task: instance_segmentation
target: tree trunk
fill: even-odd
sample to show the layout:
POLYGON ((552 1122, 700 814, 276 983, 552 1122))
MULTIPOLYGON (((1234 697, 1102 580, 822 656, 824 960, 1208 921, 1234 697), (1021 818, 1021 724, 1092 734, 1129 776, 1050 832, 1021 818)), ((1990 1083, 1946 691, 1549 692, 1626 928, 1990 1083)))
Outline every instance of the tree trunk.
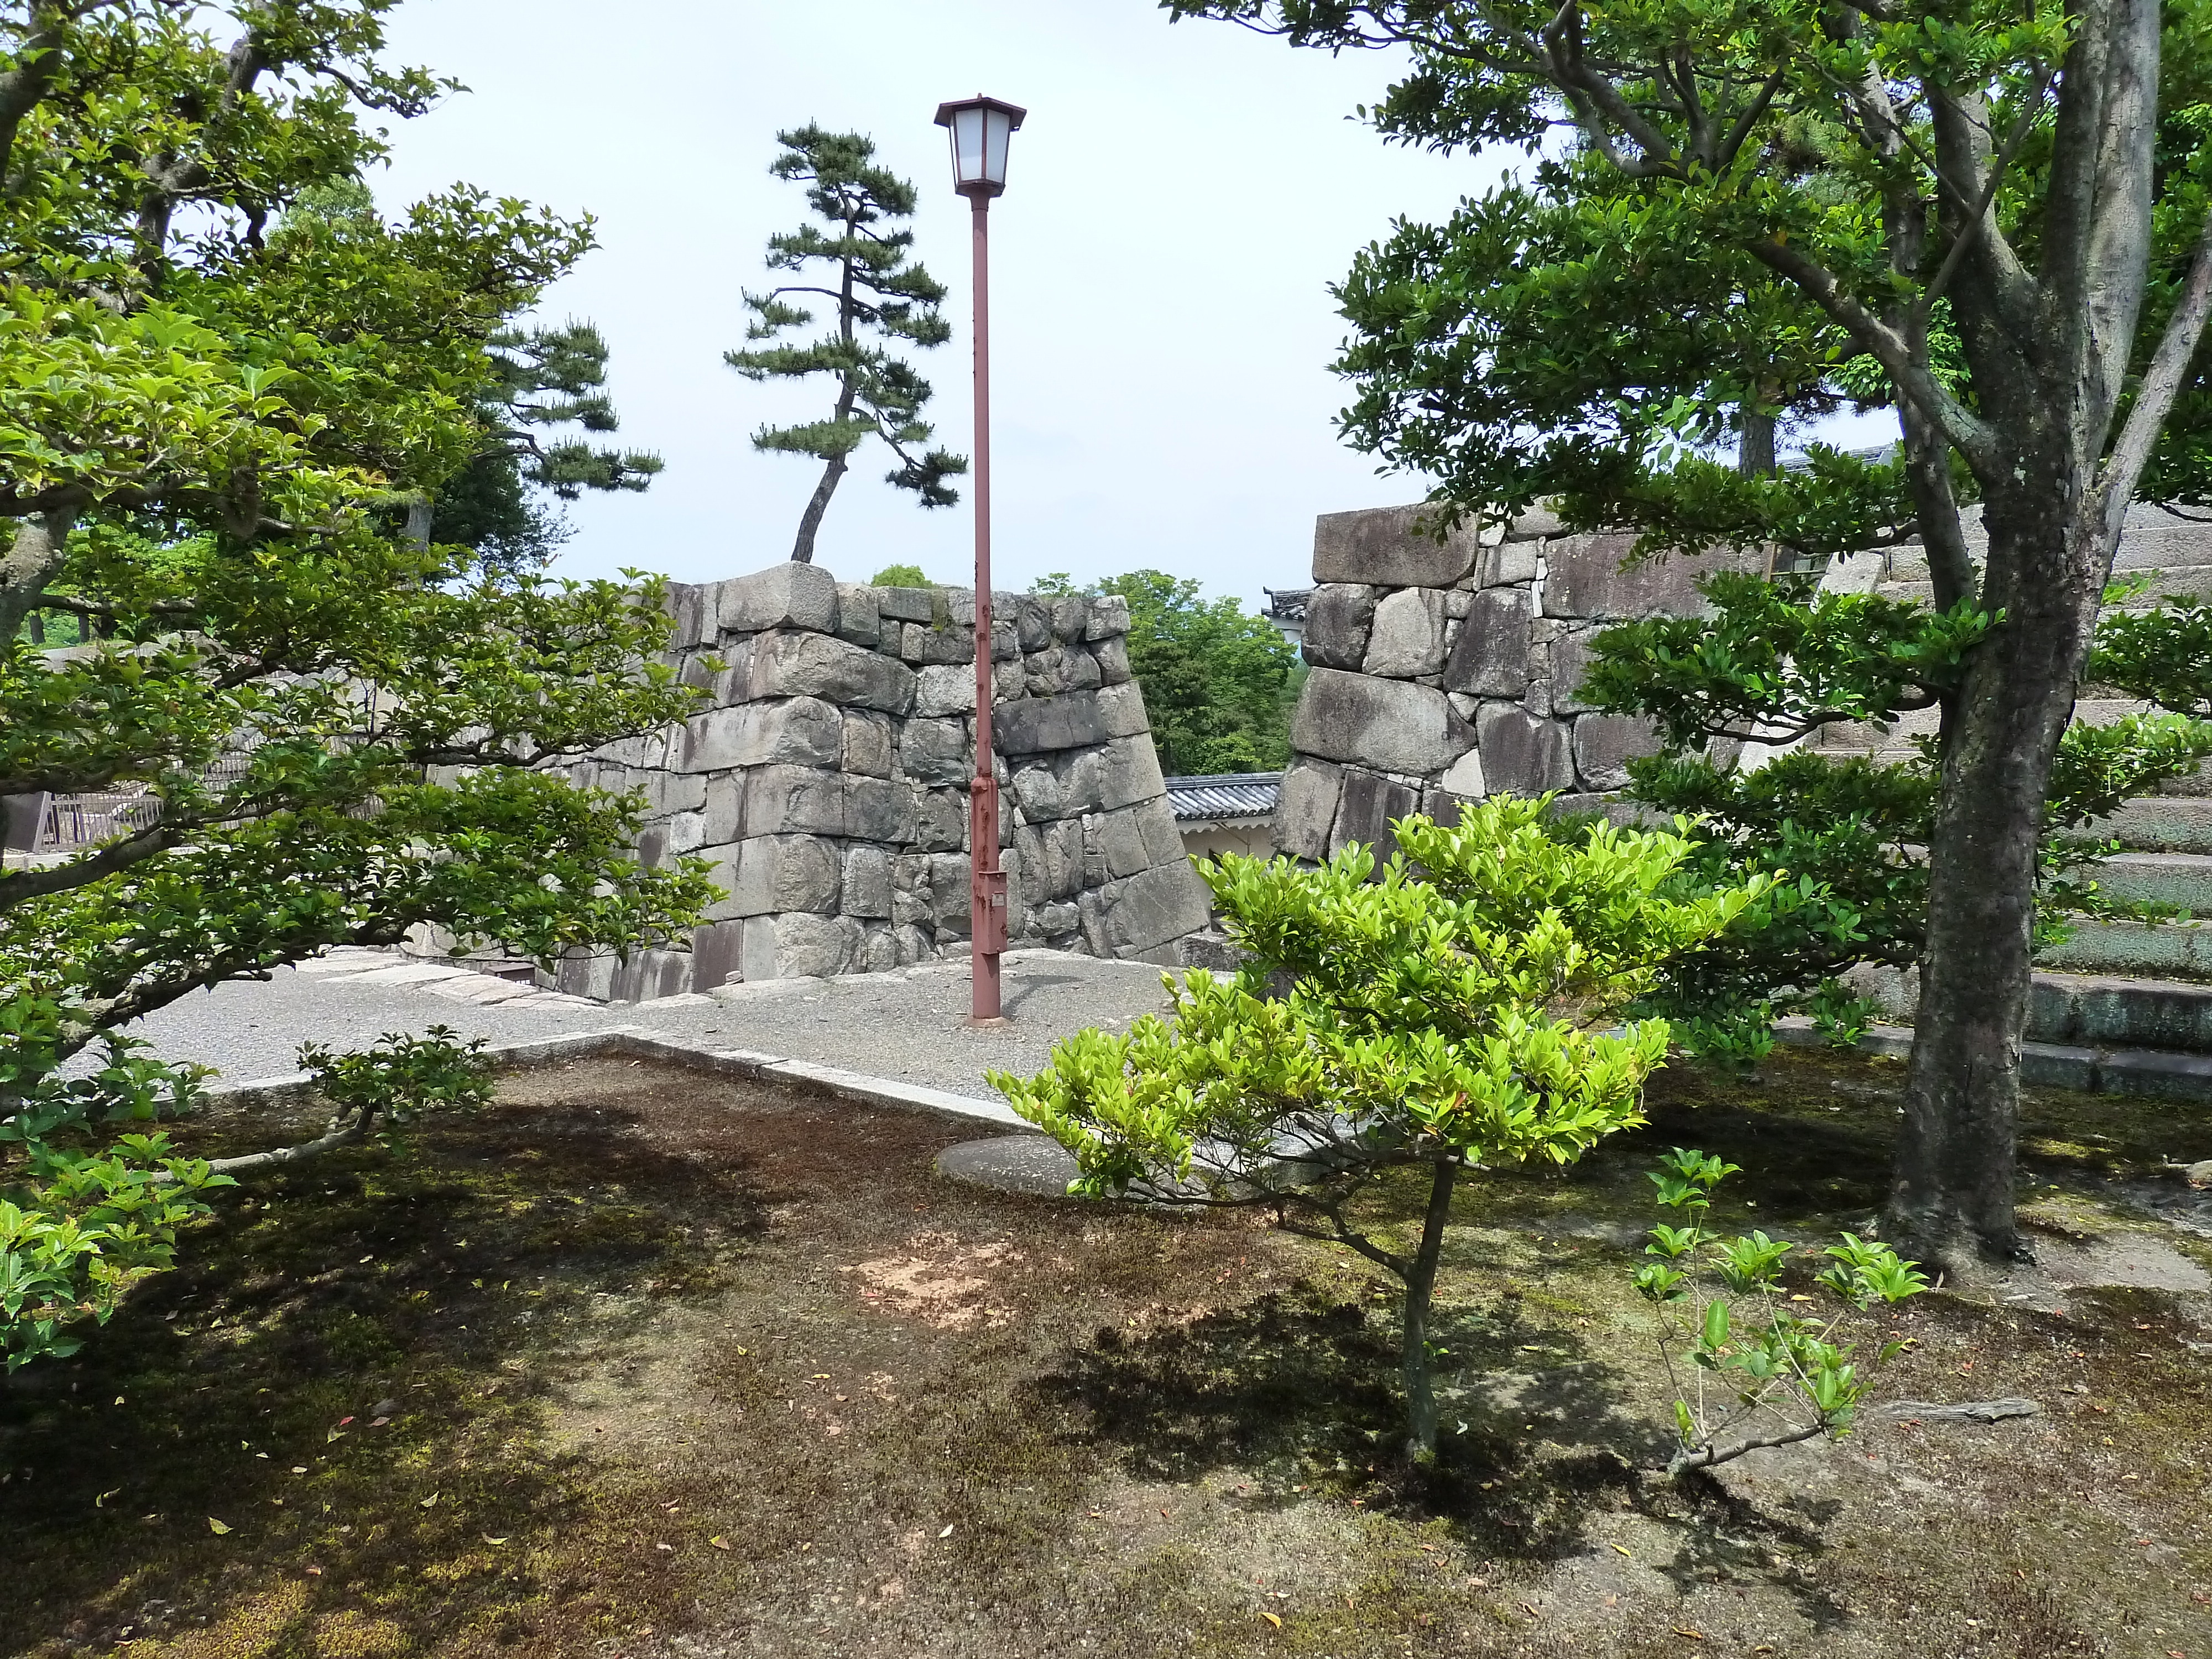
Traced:
POLYGON ((2072 711, 2116 538, 2105 530, 2095 495, 2075 483, 2089 471, 2046 455, 2019 470, 2036 484, 1988 499, 1984 514, 1990 540, 1982 602, 2005 620, 1973 654, 1962 686, 1943 709, 1942 780, 1930 843, 1929 915, 1921 963, 1922 990, 1888 1214, 1888 1229, 1903 1250, 1955 1276, 2024 1255, 2014 1212, 2020 1053, 2030 994, 2037 858, 2053 759, 2072 711))
POLYGON ((1750 479, 1771 475, 1778 469, 1776 450, 1777 417, 1747 406, 1741 414, 1736 466, 1739 476, 1750 479))
POLYGON ((846 455, 831 457, 803 515, 791 556, 793 562, 812 562, 817 533, 830 499, 848 465, 846 455))
POLYGON ((1416 1465, 1431 1462, 1437 1452, 1437 1411, 1432 1384, 1428 1349, 1428 1318, 1435 1279, 1458 1168, 1455 1159, 1440 1157, 1432 1165, 1431 1188, 1418 1253, 1407 1276, 1401 1352, 1401 1371, 1407 1399, 1408 1456, 1416 1465))

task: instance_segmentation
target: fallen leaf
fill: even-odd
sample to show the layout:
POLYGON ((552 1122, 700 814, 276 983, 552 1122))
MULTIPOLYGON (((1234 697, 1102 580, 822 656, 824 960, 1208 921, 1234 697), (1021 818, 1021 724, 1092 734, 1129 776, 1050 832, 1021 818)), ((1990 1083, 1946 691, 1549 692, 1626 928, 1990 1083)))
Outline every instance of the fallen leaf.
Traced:
POLYGON ((1278 1615, 1263 1610, 1258 1615, 1268 1622, 1275 1628, 1279 1630, 1282 1628, 1283 1621, 1278 1615))
POLYGON ((212 1533, 219 1535, 229 1534, 233 1529, 228 1523, 210 1516, 207 1522, 212 1533))
POLYGON ((304 1571, 307 1575, 318 1577, 322 1576, 323 1569, 318 1565, 310 1565, 305 1567, 304 1571))
POLYGON ((484 1543, 495 1547, 502 1546, 510 1540, 507 1535, 495 1536, 487 1534, 480 1534, 484 1543))
POLYGON ((1625 1558, 1633 1559, 1632 1551, 1626 1547, 1616 1543, 1610 1545, 1615 1551, 1625 1558))
POLYGON ((1672 1627, 1674 1633, 1692 1640, 1701 1641, 1706 1639, 1705 1634, 1701 1632, 1689 1627, 1680 1626, 1672 1627))
POLYGON ((440 1494, 434 1492, 430 1496, 421 1501, 419 1506, 427 1509, 434 1507, 437 1502, 440 1494))
POLYGON ((665 1542, 657 1542, 655 1546, 657 1550, 664 1552, 673 1553, 673 1547, 665 1542))
POLYGON ((729 1551, 733 1547, 724 1536, 717 1534, 711 1537, 708 1541, 712 1547, 723 1551, 729 1551))
POLYGON ((950 1537, 953 1531, 953 1524, 948 1523, 940 1532, 938 1535, 940 1539, 950 1537))

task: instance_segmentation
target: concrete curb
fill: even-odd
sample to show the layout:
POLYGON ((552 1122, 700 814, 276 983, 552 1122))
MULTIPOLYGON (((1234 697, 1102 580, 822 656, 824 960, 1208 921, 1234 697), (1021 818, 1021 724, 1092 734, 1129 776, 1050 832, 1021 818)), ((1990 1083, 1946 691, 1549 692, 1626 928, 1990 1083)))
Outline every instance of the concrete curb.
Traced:
MULTIPOLYGON (((497 1070, 517 1070, 604 1054, 651 1059, 723 1075, 797 1084, 833 1097, 1021 1129, 1031 1128, 1004 1103, 770 1054, 699 1046, 647 1026, 629 1025, 488 1046, 484 1052, 497 1070)), ((233 1108, 294 1103, 313 1093, 313 1078, 304 1072, 211 1086, 204 1093, 213 1105, 233 1108)))

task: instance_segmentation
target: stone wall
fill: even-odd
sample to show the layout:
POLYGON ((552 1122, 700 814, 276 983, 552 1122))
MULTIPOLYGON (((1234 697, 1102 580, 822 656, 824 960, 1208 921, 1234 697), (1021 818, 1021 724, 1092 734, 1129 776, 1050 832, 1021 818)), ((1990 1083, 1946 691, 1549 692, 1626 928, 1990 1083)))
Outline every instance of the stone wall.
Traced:
MULTIPOLYGON (((1731 550, 1622 568, 1632 534, 1564 534, 1556 518, 1539 508, 1510 521, 1468 525, 1440 543, 1415 530, 1419 507, 1323 515, 1317 521, 1304 652, 1313 669, 1292 721, 1292 751, 1272 832, 1276 848, 1316 860, 1355 841, 1389 854, 1389 821, 1417 810, 1440 816, 1488 793, 1562 793, 1565 808, 1590 807, 1626 783, 1626 760, 1658 748, 1648 721, 1594 713, 1577 697, 1595 630, 1656 614, 1694 615, 1704 603, 1695 583, 1716 568, 1765 573, 1764 553, 1731 550)), ((2124 605, 2151 605, 2165 594, 2212 599, 2212 528, 2140 503, 2130 510, 2115 562, 2114 579, 2141 585, 2124 605)), ((1927 601, 1930 592, 1924 550, 1915 544, 1838 558, 1822 575, 1822 588, 1927 601)), ((1939 717, 1928 709, 1886 726, 1832 723, 1808 741, 1820 753, 1899 757, 1939 717)), ((2099 725, 2146 707, 2087 687, 2075 718, 2099 725)), ((1964 513, 1969 552, 1978 560, 1984 542, 1977 507, 1964 513)), ((2212 793, 2212 766, 2199 776, 2168 787, 2176 793, 2212 793)))
MULTIPOLYGON (((629 1001, 749 980, 883 969, 966 952, 970 927, 969 814, 975 695, 972 592, 847 586, 813 565, 786 562, 746 577, 673 589, 675 665, 714 696, 703 711, 668 731, 611 746, 570 769, 579 783, 644 793, 652 806, 637 851, 648 865, 683 853, 708 858, 723 892, 689 950, 573 957, 556 976, 562 990, 629 1001)), ((1175 941, 1208 925, 1207 893, 1184 854, 1126 652, 1127 604, 1117 597, 994 595, 994 723, 1012 940, 1106 956, 1175 962, 1175 941)))
POLYGON ((1272 832, 1278 850, 1317 860, 1355 841, 1390 853, 1389 821, 1417 810, 1449 817, 1460 803, 1494 792, 1528 795, 1599 796, 1626 783, 1625 761, 1657 748, 1647 721, 1594 713, 1577 699, 1592 632, 1619 622, 1660 613, 1688 614, 1701 602, 1694 584, 1713 568, 1765 569, 1764 556, 1726 552, 1622 569, 1631 535, 1564 534, 1556 518, 1539 508, 1513 520, 1467 525, 1439 541, 1415 527, 1424 509, 1410 507, 1325 515, 1318 519, 1303 654, 1312 668, 1292 720, 1292 751, 1272 832))

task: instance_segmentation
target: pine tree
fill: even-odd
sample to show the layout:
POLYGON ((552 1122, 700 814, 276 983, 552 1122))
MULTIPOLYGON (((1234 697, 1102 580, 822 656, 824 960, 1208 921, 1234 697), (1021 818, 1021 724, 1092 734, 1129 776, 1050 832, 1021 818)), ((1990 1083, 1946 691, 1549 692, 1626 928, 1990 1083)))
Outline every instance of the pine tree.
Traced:
POLYGON ((811 224, 769 238, 767 264, 771 270, 800 273, 818 260, 831 267, 830 286, 798 282, 744 298, 757 319, 747 330, 747 341, 765 342, 814 321, 813 313, 784 297, 805 293, 835 302, 833 330, 807 344, 772 344, 725 353, 727 364, 757 382, 829 374, 836 380, 837 397, 829 418, 784 428, 763 427, 753 438, 756 449, 811 454, 825 465, 801 520, 791 557, 811 562, 819 523, 854 451, 872 435, 881 438, 900 462, 885 482, 916 492, 923 507, 951 506, 959 498, 945 480, 967 470, 966 459, 928 445, 933 429, 920 416, 933 391, 911 366, 863 337, 867 331, 925 348, 943 344, 951 331, 939 309, 947 290, 908 258, 914 232, 886 226, 912 217, 918 202, 913 185, 872 162, 874 144, 858 134, 833 134, 811 125, 777 135, 784 149, 769 168, 774 177, 807 183, 809 208, 830 229, 811 224))

